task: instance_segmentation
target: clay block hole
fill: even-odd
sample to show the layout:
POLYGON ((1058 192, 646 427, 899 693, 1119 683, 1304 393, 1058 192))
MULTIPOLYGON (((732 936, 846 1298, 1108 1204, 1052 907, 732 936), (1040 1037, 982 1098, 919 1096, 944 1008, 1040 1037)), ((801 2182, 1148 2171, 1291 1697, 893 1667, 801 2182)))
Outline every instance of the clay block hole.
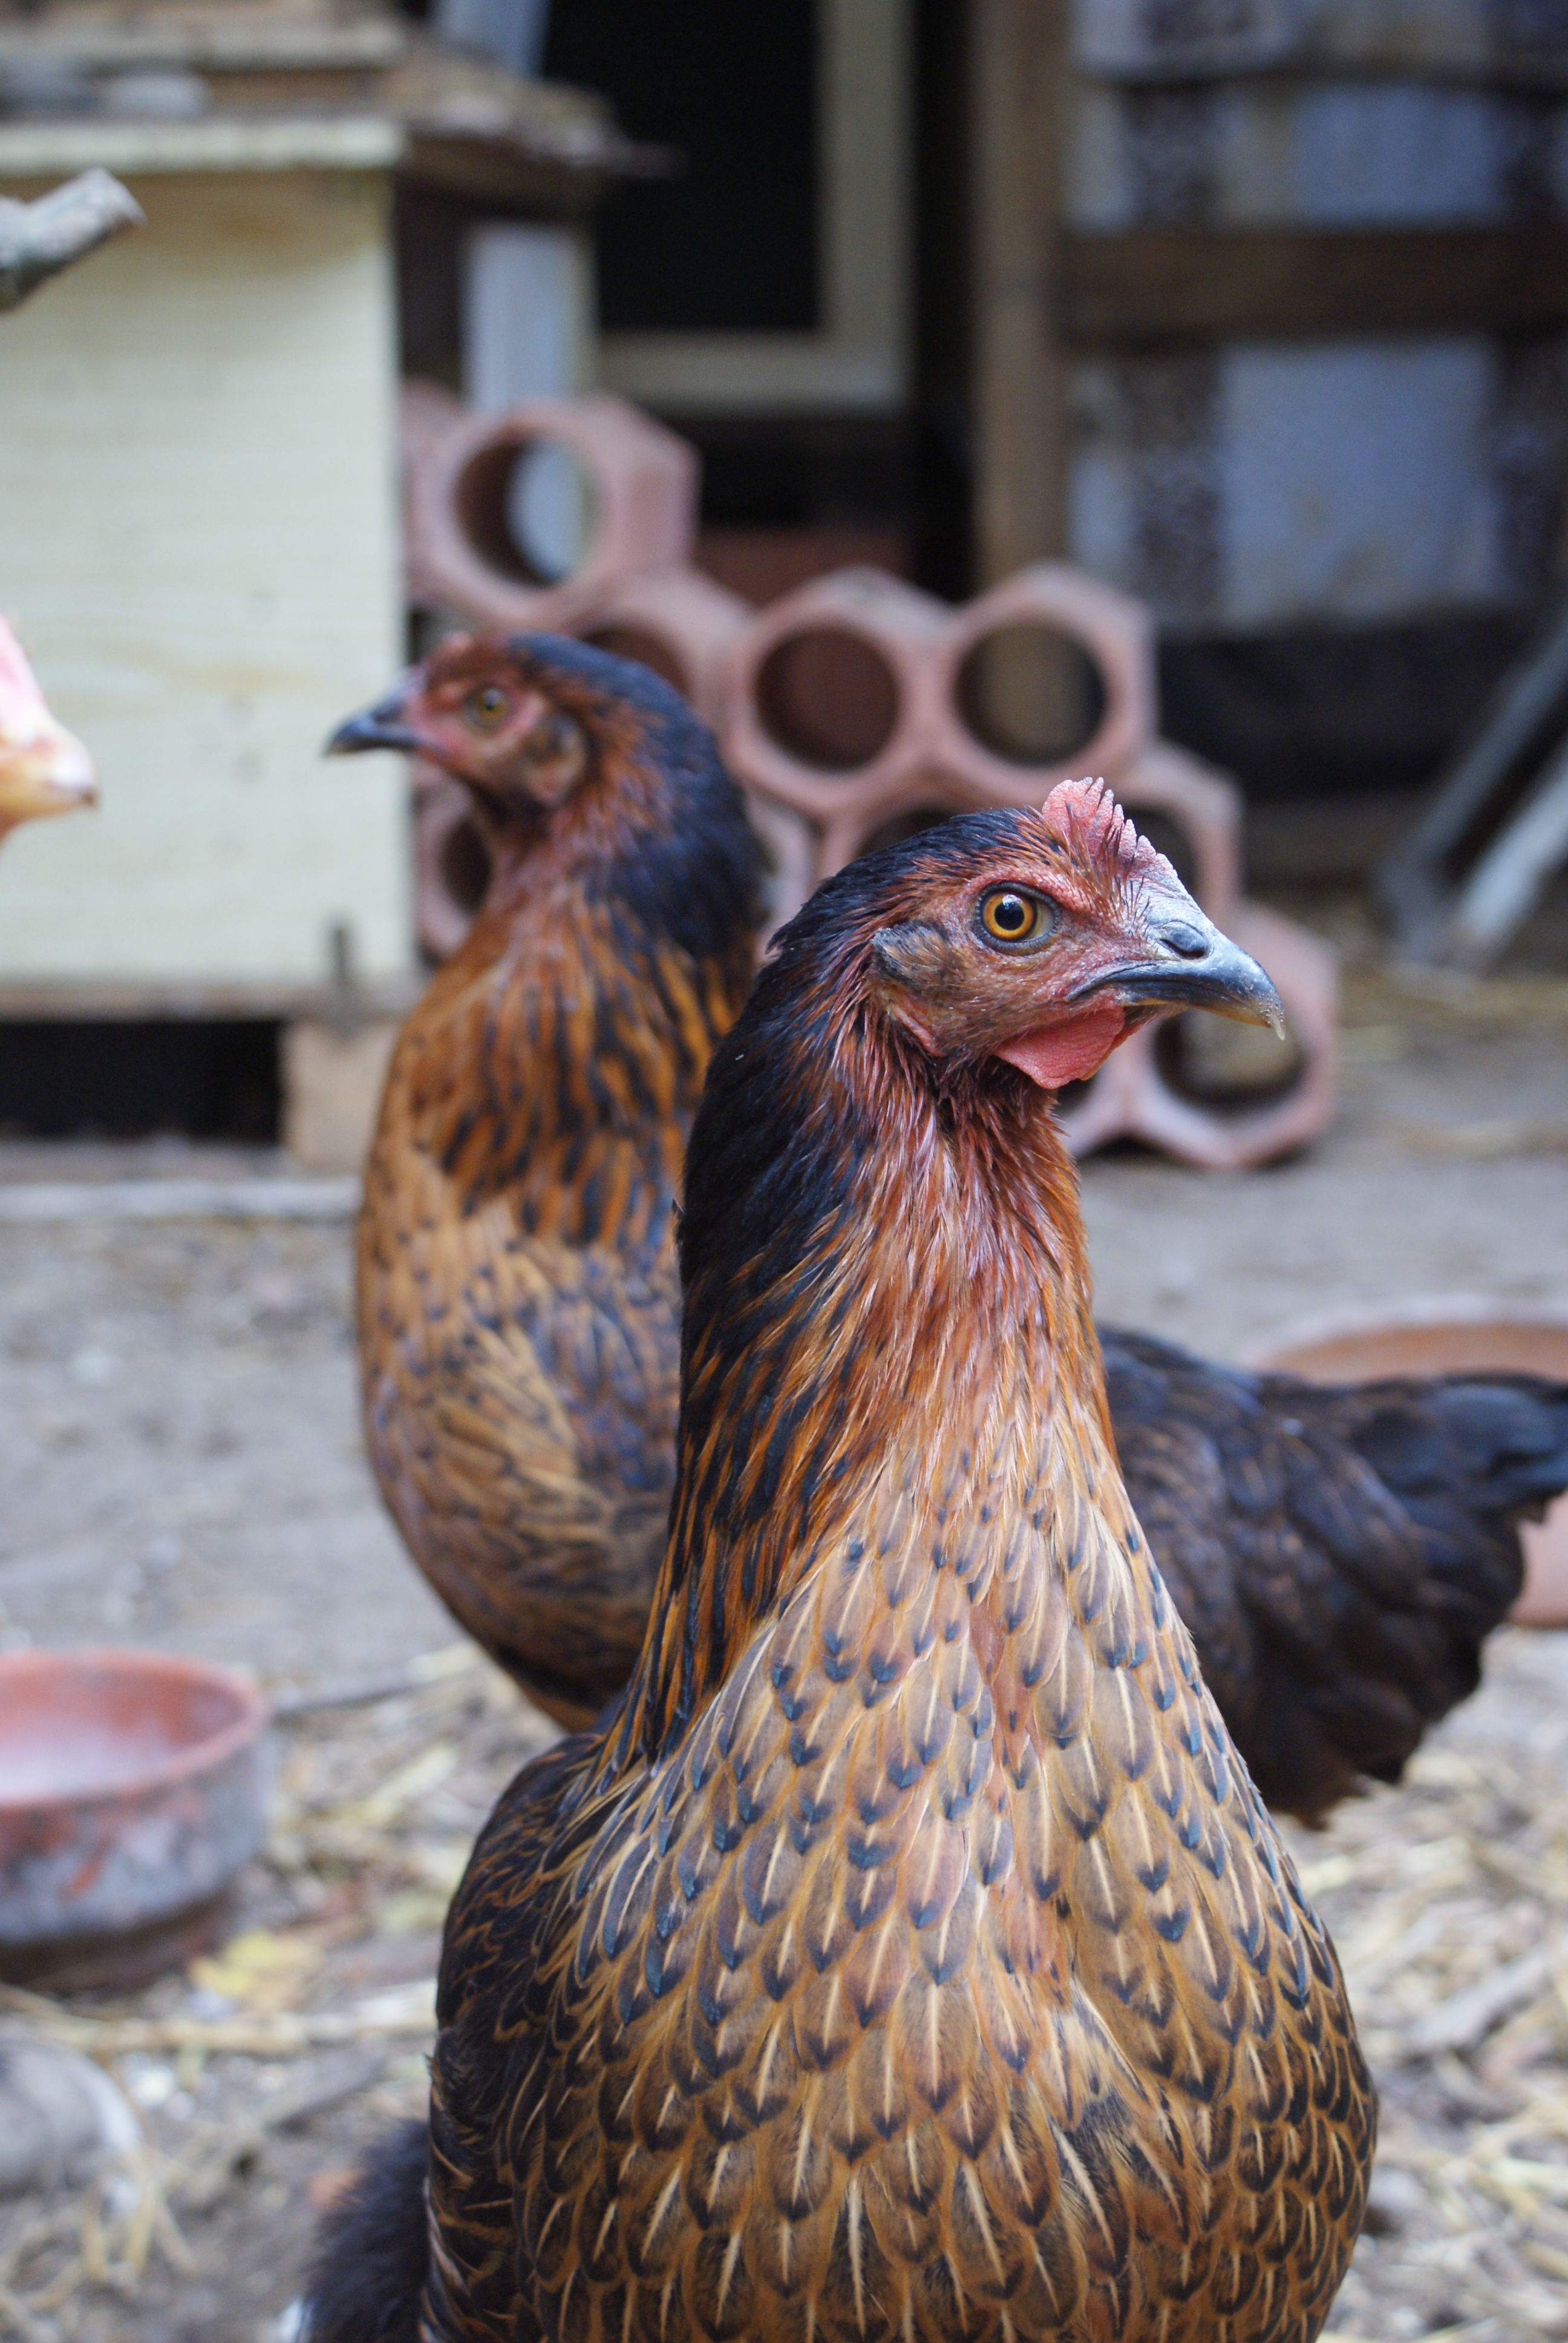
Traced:
POLYGON ((891 738, 899 715, 898 683, 889 660, 871 640, 843 628, 809 628, 776 644, 761 665, 757 686, 758 714, 768 737, 787 754, 819 770, 849 772, 872 762, 891 738))
POLYGON ((464 467, 457 485, 455 507, 461 529, 475 555, 498 575, 528 586, 556 585, 583 566, 598 521, 594 479, 573 450, 559 441, 542 437, 515 444, 490 445, 477 451, 464 467))
POLYGON ((1180 1095, 1218 1114, 1241 1114, 1277 1103, 1297 1087, 1307 1069, 1307 1051, 1287 1017, 1286 1034, 1280 1038, 1265 1028, 1240 1022, 1201 1011, 1188 1011, 1158 1028, 1154 1046, 1155 1062, 1162 1080, 1180 1095))
POLYGON ((957 677, 956 705, 965 727, 981 746, 1011 764, 1046 766, 1066 763, 1092 739, 1103 720, 1108 699, 1099 665, 1081 642, 1041 623, 1016 623, 980 637, 965 655, 957 677))

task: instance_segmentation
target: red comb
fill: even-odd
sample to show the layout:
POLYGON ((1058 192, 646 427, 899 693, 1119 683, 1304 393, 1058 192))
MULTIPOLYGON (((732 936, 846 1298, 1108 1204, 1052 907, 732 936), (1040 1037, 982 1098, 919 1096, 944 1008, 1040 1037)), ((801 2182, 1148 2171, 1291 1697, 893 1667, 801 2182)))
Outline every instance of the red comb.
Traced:
POLYGON ((1136 870, 1153 870, 1165 861, 1118 806, 1111 789, 1100 779, 1062 781, 1051 791, 1040 809, 1045 822, 1063 842, 1074 848, 1086 863, 1101 866, 1123 878, 1136 870))

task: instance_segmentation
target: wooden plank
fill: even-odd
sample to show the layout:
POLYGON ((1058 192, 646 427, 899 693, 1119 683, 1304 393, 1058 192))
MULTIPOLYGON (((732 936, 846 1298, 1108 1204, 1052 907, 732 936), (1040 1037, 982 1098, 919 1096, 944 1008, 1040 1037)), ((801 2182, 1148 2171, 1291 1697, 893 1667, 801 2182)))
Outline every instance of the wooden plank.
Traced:
POLYGON ((19 833, 0 865, 0 984, 21 987, 237 988, 252 994, 329 987, 339 928, 365 986, 412 973, 407 781, 397 759, 322 762, 322 743, 345 713, 381 693, 404 661, 387 181, 375 173, 161 174, 134 182, 148 226, 6 319, 0 407, 0 608, 13 611, 50 703, 90 747, 102 776, 100 809, 19 833))
POLYGON ((512 138, 467 130, 443 135, 439 130, 413 126, 407 130, 400 174, 408 180, 468 200, 499 215, 578 216, 592 209, 613 182, 610 172, 586 167, 578 157, 552 158, 530 152, 512 138))
POLYGON ((972 539, 980 584, 993 583, 1030 561, 1065 551, 1067 452, 1065 366, 1053 300, 1063 188, 1063 101, 1069 15, 1066 0, 971 0, 969 35, 971 303, 973 322, 971 396, 977 449, 972 539))
POLYGON ((0 124, 0 175, 8 179, 45 178, 100 166, 123 175, 315 170, 373 171, 397 163, 406 147, 402 124, 378 115, 350 113, 256 117, 208 116, 188 121, 117 120, 102 116, 22 120, 0 124))
POLYGON ((1568 321, 1568 226, 1553 223, 1510 228, 1322 230, 1291 228, 1141 229, 1114 234, 1074 234, 1061 239, 1057 287, 1060 330, 1073 347, 1126 346, 1169 340, 1426 334, 1547 328, 1568 321))
POLYGON ((350 1028, 407 1014, 422 990, 417 979, 396 980, 355 987, 347 1000, 325 987, 203 982, 30 982, 0 980, 0 1024, 75 1022, 254 1021, 347 1023, 350 1028))

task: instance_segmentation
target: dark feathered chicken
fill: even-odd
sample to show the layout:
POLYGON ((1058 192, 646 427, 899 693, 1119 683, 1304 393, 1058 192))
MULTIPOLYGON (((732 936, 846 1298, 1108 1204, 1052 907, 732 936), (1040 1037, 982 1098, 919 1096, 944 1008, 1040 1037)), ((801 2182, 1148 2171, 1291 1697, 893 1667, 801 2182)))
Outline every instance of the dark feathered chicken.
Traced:
POLYGON ((1275 1806, 1314 1820, 1365 1776, 1394 1781, 1428 1726, 1476 1688, 1482 1644, 1518 1596, 1523 1568, 1517 1523, 1568 1486, 1568 1388, 1523 1375, 1391 1382, 1337 1389, 1218 1367, 1144 1335, 1101 1329, 1107 1389, 1128 1493, 1201 1654, 1205 1677, 1264 1797, 1275 1806))
MULTIPOLYGON (((491 841, 498 873, 483 916, 404 1030, 369 1168, 360 1232, 360 1347, 369 1448, 384 1493, 413 1554, 462 1623, 565 1725, 584 1725, 626 1684, 640 1642, 672 1474, 677 1345, 671 1197, 707 1056, 749 981, 755 851, 705 732, 647 671, 573 645, 532 639, 454 644, 337 739, 340 749, 413 744, 467 783, 491 841)), ((1108 1385, 1122 1465, 1236 1739, 1272 1803, 1312 1817, 1365 1774, 1395 1774, 1424 1726, 1475 1684, 1481 1644, 1518 1591, 1517 1516, 1568 1483, 1567 1392, 1509 1378, 1467 1383, 1473 1402, 1415 1382, 1398 1388, 1404 1443, 1361 1439, 1362 1405, 1275 1379, 1251 1382, 1135 1337, 1107 1337, 1108 1385), (1424 1448, 1443 1460, 1437 1481, 1412 1477, 1398 1460, 1424 1448)))
POLYGON ((524 1769, 483 1834, 447 1924, 434 2074, 424 2334, 435 2343, 563 2337, 849 2343, 1311 2343, 1322 2326, 1358 2230, 1372 2136, 1372 2098, 1333 1956, 1209 1696, 1118 1477, 1094 1337, 1074 1172, 1040 1091, 1101 1059, 1133 1024, 1181 1000, 1258 1016, 1271 990, 1094 789, 1063 788, 1041 813, 975 815, 841 871, 791 925, 712 1069, 690 1145, 682 1246, 686 1303, 677 1491, 648 1641, 619 1715, 524 1769))
POLYGON ((463 946, 440 970, 398 1038, 367 1173, 358 1236, 357 1301, 363 1409, 370 1457, 384 1497, 415 1559, 461 1622, 555 1715, 580 1723, 626 1682, 639 1649, 673 1477, 678 1300, 671 1224, 686 1136, 714 1041, 729 1027, 751 979, 759 853, 709 735, 673 690, 645 669, 568 640, 526 637, 446 644, 387 700, 338 731, 333 749, 416 748, 467 784, 495 869, 487 900, 463 946))

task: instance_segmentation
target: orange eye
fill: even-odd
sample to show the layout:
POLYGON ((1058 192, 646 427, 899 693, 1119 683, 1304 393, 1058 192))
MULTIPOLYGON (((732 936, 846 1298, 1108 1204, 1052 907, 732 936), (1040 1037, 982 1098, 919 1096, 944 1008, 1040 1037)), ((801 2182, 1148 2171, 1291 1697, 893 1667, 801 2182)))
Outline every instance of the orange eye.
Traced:
POLYGON ((1033 942, 1048 931, 1054 920, 1051 907, 1039 897, 1014 888, 991 890, 982 900, 980 908, 980 925, 987 939, 1010 947, 1033 942))
POLYGON ((485 684, 477 687, 467 694, 462 704, 463 717, 471 728, 481 732, 493 732, 504 722, 511 709, 510 696, 498 685, 485 684))

